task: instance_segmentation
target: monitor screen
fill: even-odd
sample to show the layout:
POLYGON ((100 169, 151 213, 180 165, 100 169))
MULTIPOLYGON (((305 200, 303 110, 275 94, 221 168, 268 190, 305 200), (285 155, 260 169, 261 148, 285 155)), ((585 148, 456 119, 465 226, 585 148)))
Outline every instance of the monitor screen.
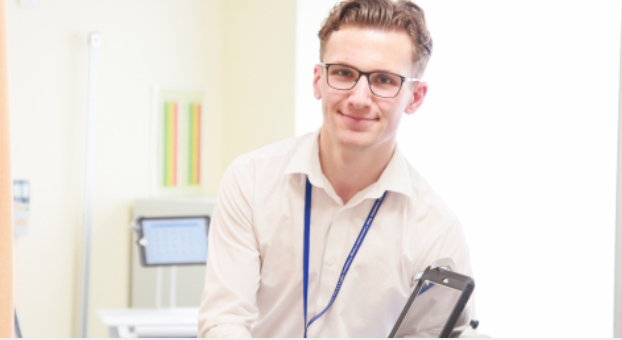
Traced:
POLYGON ((142 238, 139 242, 141 250, 141 254, 143 265, 150 266, 160 265, 205 264, 207 257, 207 239, 209 223, 209 217, 176 217, 174 218, 143 218, 141 222, 142 238))

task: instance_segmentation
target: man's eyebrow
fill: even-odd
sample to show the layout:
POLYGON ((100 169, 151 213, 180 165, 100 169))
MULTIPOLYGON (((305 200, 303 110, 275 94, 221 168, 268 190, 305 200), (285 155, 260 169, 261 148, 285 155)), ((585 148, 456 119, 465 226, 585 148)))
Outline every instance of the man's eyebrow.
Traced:
POLYGON ((325 64, 334 64, 348 66, 356 69, 360 71, 369 73, 376 72, 384 72, 399 75, 399 73, 390 70, 384 69, 378 69, 370 71, 368 71, 362 70, 346 62, 331 62, 325 64))

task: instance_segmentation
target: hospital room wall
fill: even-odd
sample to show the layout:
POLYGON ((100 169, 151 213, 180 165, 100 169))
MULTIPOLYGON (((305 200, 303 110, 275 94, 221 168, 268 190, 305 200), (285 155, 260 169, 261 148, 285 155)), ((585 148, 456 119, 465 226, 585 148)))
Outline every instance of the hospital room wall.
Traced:
MULTIPOLYGON (((223 129, 225 133, 223 164, 228 165, 237 156, 271 143, 294 136, 295 85, 295 59, 296 1, 286 0, 232 0, 224 2, 224 24, 223 65, 224 104, 227 112, 223 117, 223 129)), ((313 93, 309 84, 309 96, 313 93)))
POLYGON ((127 1, 119 0, 97 1, 66 0, 62 1, 41 1, 38 8, 18 7, 18 1, 8 1, 9 78, 12 131, 13 177, 31 180, 31 226, 27 235, 16 239, 16 304, 25 336, 66 337, 76 335, 80 316, 83 202, 89 48, 87 44, 89 31, 102 32, 103 42, 100 51, 94 181, 89 336, 106 336, 106 331, 94 314, 94 309, 127 307, 129 299, 130 234, 128 229, 133 199, 149 195, 152 84, 205 88, 210 95, 206 100, 208 116, 206 120, 207 154, 212 161, 207 164, 208 194, 214 194, 221 169, 221 123, 220 50, 212 48, 220 42, 219 1, 185 0, 183 6, 171 1, 127 1))
POLYGON ((130 234, 128 229, 133 199, 149 196, 152 85, 203 88, 206 92, 203 148, 205 161, 202 175, 207 181, 205 195, 215 195, 221 175, 232 160, 243 153, 294 134, 294 71, 295 2, 286 0, 255 1, 249 0, 185 0, 181 5, 176 1, 124 0, 90 1, 75 0, 41 1, 38 8, 21 8, 18 1, 7 0, 8 47, 13 177, 31 181, 31 219, 28 234, 16 240, 16 303, 24 335, 30 337, 67 337, 79 335, 82 233, 88 68, 88 32, 99 31, 103 37, 100 58, 95 159, 89 327, 89 336, 105 337, 107 332, 94 313, 95 308, 128 308, 130 299, 130 234))

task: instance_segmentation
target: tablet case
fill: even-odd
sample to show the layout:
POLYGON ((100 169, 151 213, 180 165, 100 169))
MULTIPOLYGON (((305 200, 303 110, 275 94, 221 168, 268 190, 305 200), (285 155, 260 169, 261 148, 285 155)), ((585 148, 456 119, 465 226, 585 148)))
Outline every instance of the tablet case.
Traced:
POLYGON ((463 311, 474 289, 474 282, 472 278, 440 267, 429 266, 424 272, 412 293, 388 337, 392 338, 396 336, 415 299, 423 289, 422 294, 425 294, 426 288, 423 287, 424 282, 428 281, 440 285, 452 288, 462 292, 438 338, 446 338, 450 337, 458 319, 463 311))

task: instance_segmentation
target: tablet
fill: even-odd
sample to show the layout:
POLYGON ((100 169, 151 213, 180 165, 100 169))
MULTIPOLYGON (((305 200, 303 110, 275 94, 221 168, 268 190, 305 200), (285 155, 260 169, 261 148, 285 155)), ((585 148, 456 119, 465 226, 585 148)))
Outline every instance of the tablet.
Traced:
POLYGON ((210 220, 210 216, 184 216, 182 217, 172 217, 144 218, 138 219, 138 230, 139 238, 138 243, 140 251, 141 263, 144 266, 189 265, 196 265, 205 264, 207 259, 207 238, 210 220))
POLYGON ((442 268, 434 268, 430 266, 425 270, 400 315, 389 336, 390 338, 419 337, 435 338, 437 337, 446 338, 450 336, 469 299, 474 288, 474 282, 470 277, 442 268))

